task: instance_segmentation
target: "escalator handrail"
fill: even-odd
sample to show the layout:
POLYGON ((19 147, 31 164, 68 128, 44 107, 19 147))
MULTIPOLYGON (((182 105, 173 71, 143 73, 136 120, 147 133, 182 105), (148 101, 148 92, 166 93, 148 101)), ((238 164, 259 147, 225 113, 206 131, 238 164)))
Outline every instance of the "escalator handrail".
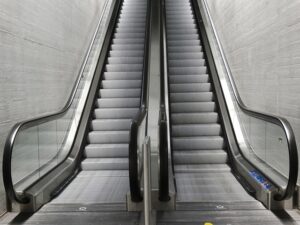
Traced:
POLYGON ((25 204, 29 202, 29 198, 23 194, 17 194, 15 190, 12 178, 11 170, 11 166, 12 162, 11 162, 14 144, 19 132, 28 128, 40 125, 53 120, 63 117, 68 111, 71 107, 76 95, 77 90, 78 90, 81 79, 83 76, 84 70, 87 64, 93 46, 98 32, 100 28, 100 25, 108 4, 108 1, 106 1, 101 15, 99 19, 88 49, 85 55, 83 63, 80 68, 75 84, 72 89, 71 93, 65 105, 59 111, 29 119, 16 123, 11 129, 6 139, 4 148, 3 157, 2 174, 3 172, 3 181, 6 192, 9 199, 21 204, 25 204))
POLYGON ((160 61, 161 59, 160 66, 161 66, 160 87, 161 96, 160 99, 160 107, 159 128, 159 201, 170 201, 169 190, 169 163, 168 138, 168 128, 166 111, 165 90, 165 75, 167 68, 166 41, 165 12, 164 6, 164 2, 163 2, 160 13, 161 17, 160 27, 161 33, 161 39, 160 37, 161 45, 161 56, 160 61))
POLYGON ((275 200, 280 201, 288 199, 293 195, 297 184, 298 172, 298 153, 295 135, 293 130, 289 122, 285 118, 271 114, 266 113, 251 109, 245 104, 239 94, 237 87, 235 83, 227 60, 220 41, 215 27, 207 4, 206 0, 202 0, 204 4, 205 9, 208 16, 208 19, 213 31, 214 37, 217 43, 218 48, 220 52, 222 60, 224 64, 234 95, 240 109, 249 116, 254 117, 279 126, 284 130, 287 141, 289 154, 289 171, 288 180, 286 188, 282 192, 275 195, 274 198, 275 200))
POLYGON ((141 189, 140 182, 138 156, 138 131, 139 127, 143 121, 147 114, 147 102, 148 72, 149 50, 149 40, 150 32, 149 34, 150 22, 150 10, 151 12, 150 4, 150 0, 147 0, 147 11, 145 29, 144 57, 143 64, 142 79, 141 98, 140 107, 136 116, 132 119, 130 127, 129 138, 129 176, 130 190, 131 200, 134 202, 138 202, 142 201, 141 189))

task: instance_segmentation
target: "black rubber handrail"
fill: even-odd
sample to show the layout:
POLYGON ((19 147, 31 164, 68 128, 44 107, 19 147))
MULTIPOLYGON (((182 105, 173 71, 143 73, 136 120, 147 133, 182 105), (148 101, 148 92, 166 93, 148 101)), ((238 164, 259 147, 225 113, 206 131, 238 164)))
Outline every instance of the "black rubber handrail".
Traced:
POLYGON ((139 110, 136 116, 132 121, 130 126, 129 141, 129 180, 130 188, 131 200, 134 202, 139 202, 143 200, 141 192, 140 181, 140 176, 138 160, 138 129, 141 123, 144 119, 147 113, 146 110, 145 106, 142 106, 139 110))
POLYGON ((147 0, 147 10, 145 32, 144 54, 143 69, 142 76, 142 80, 141 99, 139 111, 133 119, 130 126, 129 139, 129 179, 131 200, 134 202, 140 202, 143 200, 141 192, 140 179, 139 165, 138 158, 138 131, 139 127, 143 121, 147 114, 147 98, 148 76, 148 72, 149 50, 149 45, 150 13, 151 9, 150 4, 150 0, 147 0))
MULTIPOLYGON (((293 196, 297 184, 298 172, 298 153, 296 141, 294 133, 292 128, 289 122, 285 118, 251 109, 245 105, 240 96, 232 75, 231 71, 223 50, 221 43, 219 39, 208 8, 206 0, 202 0, 204 6, 209 18, 209 21, 212 27, 215 39, 216 39, 217 43, 227 74, 229 78, 230 84, 234 94, 234 96, 239 107, 244 113, 250 116, 270 123, 275 124, 281 127, 285 133, 287 141, 289 154, 289 172, 287 185, 285 189, 280 191, 274 195, 274 199, 278 201, 286 200, 293 196)), ((198 6, 199 8, 197 0, 192 0, 194 7, 198 6)))
MULTIPOLYGON (((81 80, 83 76, 83 73, 89 57, 99 29, 104 13, 104 10, 99 19, 95 32, 93 36, 90 44, 85 56, 83 64, 82 64, 77 78, 70 95, 66 103, 63 108, 56 112, 26 120, 17 123, 13 126, 8 135, 6 139, 4 148, 3 157, 3 163, 2 167, 3 181, 7 197, 11 201, 15 201, 21 204, 25 204, 29 203, 30 199, 23 193, 18 195, 15 190, 12 178, 11 170, 12 156, 13 149, 15 142, 16 138, 21 131, 32 127, 37 126, 62 117, 66 114, 71 107, 74 100, 81 80)), ((105 9, 107 5, 106 2, 105 9)))
POLYGON ((170 200, 169 191, 169 179, 168 144, 168 131, 167 133, 168 128, 166 115, 165 98, 165 68, 167 60, 165 52, 166 52, 166 36, 164 5, 162 1, 162 7, 159 8, 161 9, 160 16, 161 14, 160 29, 161 34, 160 41, 161 48, 160 69, 161 73, 160 80, 160 90, 161 94, 160 101, 160 106, 159 129, 159 141, 160 139, 159 146, 159 168, 160 166, 159 175, 159 200, 165 202, 170 200))
POLYGON ((167 129, 167 124, 165 110, 163 106, 161 106, 161 111, 159 125, 159 141, 160 139, 159 146, 159 159, 160 163, 159 164, 160 168, 159 179, 159 200, 165 202, 170 200, 169 191, 169 174, 168 155, 168 151, 167 134, 168 136, 167 129))

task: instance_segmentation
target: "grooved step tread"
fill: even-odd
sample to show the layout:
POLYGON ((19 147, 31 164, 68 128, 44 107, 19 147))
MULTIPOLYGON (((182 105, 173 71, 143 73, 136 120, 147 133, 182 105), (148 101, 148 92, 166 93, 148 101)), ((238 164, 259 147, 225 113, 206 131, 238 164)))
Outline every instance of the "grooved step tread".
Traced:
POLYGON ((182 102, 178 103, 171 103, 171 111, 174 113, 182 113, 203 112, 213 112, 216 110, 216 106, 215 102, 182 102))
POLYGON ((200 74, 196 75, 183 75, 185 76, 179 75, 175 75, 169 76, 169 80, 170 84, 176 84, 193 83, 208 83, 209 81, 209 76, 206 74, 200 74))
POLYGON ((188 164, 184 165, 174 165, 174 169, 175 173, 201 173, 218 172, 230 172, 231 170, 231 168, 226 164, 188 164))
POLYGON ((172 113, 171 116, 171 120, 172 124, 197 124, 206 123, 204 124, 211 123, 217 123, 218 121, 218 113, 216 112, 199 112, 197 113, 172 113))
POLYGON ((227 153, 223 150, 194 150, 192 151, 174 151, 173 154, 173 158, 174 162, 176 165, 185 164, 223 164, 227 163, 227 153))
POLYGON ((84 159, 81 164, 82 170, 128 170, 128 158, 86 158, 88 159, 84 159))
POLYGON ((133 88, 129 89, 100 89, 99 92, 99 97, 104 98, 129 98, 140 97, 141 93, 141 89, 139 88, 133 88))
POLYGON ((176 150, 210 150, 223 149, 225 148, 225 144, 224 139, 220 136, 201 136, 195 137, 172 137, 172 143, 174 152, 176 150))
POLYGON ((93 119, 91 125, 91 129, 95 131, 106 131, 104 130, 111 131, 115 131, 128 130, 130 129, 130 125, 132 121, 131 119, 93 119))
POLYGON ((139 109, 137 108, 122 108, 104 109, 99 109, 99 108, 94 110, 94 117, 97 119, 127 119, 131 119, 137 114, 139 109))
POLYGON ((184 125, 172 125, 172 127, 171 128, 173 137, 183 137, 202 136, 216 136, 221 135, 221 128, 220 124, 186 124, 184 125))
POLYGON ((86 146, 84 152, 86 158, 111 158, 115 157, 119 158, 128 157, 129 145, 130 144, 90 144, 86 146))
POLYGON ((110 143, 128 143, 129 139, 129 131, 93 131, 88 134, 88 139, 89 143, 93 144, 110 143))
POLYGON ((192 92, 188 93, 171 93, 170 95, 170 99, 171 103, 189 102, 211 102, 214 100, 213 97, 213 93, 211 92, 200 92, 202 93, 196 92, 192 92))
POLYGON ((101 98, 97 100, 97 104, 96 104, 98 108, 132 108, 139 107, 140 103, 140 98, 105 98, 101 98))

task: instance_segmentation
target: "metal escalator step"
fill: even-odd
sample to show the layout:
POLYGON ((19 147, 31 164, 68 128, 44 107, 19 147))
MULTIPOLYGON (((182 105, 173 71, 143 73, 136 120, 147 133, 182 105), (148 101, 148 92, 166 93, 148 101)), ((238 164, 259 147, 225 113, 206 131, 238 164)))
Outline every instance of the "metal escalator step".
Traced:
POLYGON ((123 143, 128 143, 129 139, 129 131, 93 131, 88 134, 88 140, 90 144, 104 144, 123 143))
POLYGON ((218 121, 218 113, 214 112, 204 112, 200 113, 172 113, 171 116, 171 121, 173 125, 178 124, 196 124, 207 123, 205 124, 212 123, 217 123, 218 121))
POLYGON ((118 109, 95 109, 94 112, 94 117, 97 119, 122 119, 122 118, 126 119, 131 119, 136 116, 137 112, 138 112, 138 108, 120 108, 118 109))
MULTIPOLYGON (((143 57, 108 57, 108 63, 111 64, 138 64, 143 63, 143 57)), ((129 45, 125 45, 123 46, 127 46, 129 45)))
POLYGON ((114 37, 118 39, 129 38, 136 38, 143 39, 145 37, 145 33, 143 32, 141 33, 115 33, 114 37))
POLYGON ((181 84, 170 84, 170 92, 173 93, 179 93, 196 92, 210 92, 211 90, 211 84, 209 83, 185 83, 181 84))
POLYGON ((118 158, 124 157, 128 157, 129 145, 127 144, 90 144, 85 147, 85 152, 84 150, 85 157, 90 158, 105 158, 120 157, 118 158))
POLYGON ((107 64, 106 67, 105 66, 107 72, 137 72, 142 71, 143 67, 143 65, 141 64, 107 64))
POLYGON ((216 110, 216 106, 215 102, 196 102, 198 103, 192 102, 185 102, 183 103, 171 103, 171 111, 174 113, 183 113, 188 112, 186 113, 193 112, 213 112, 216 110))
POLYGON ((103 98, 131 98, 140 97, 141 91, 141 89, 137 88, 135 89, 100 89, 99 94, 100 97, 103 98))
POLYGON ((144 5, 140 5, 137 10, 132 7, 135 5, 123 5, 121 10, 120 15, 145 15, 147 11, 146 6, 144 5))
MULTIPOLYGON (((168 60, 168 63, 169 67, 174 68, 178 67, 185 68, 183 67, 199 68, 199 67, 201 68, 205 66, 205 60, 203 59, 198 60, 190 59, 185 60, 185 59, 179 59, 175 60, 168 60)), ((175 51, 170 51, 169 49, 169 52, 173 52, 175 51)), ((190 74, 188 73, 183 73, 186 74, 190 74)), ((182 53, 177 53, 180 54, 182 53)))
POLYGON ((172 125, 171 129, 172 131, 172 136, 175 137, 183 137, 202 136, 216 136, 221 135, 221 128, 220 124, 186 124, 182 125, 172 125))
POLYGON ((194 18, 195 17, 191 14, 185 13, 187 14, 183 14, 169 13, 167 11, 166 16, 167 22, 169 18, 170 19, 178 20, 183 19, 188 19, 193 20, 194 18))
POLYGON ((102 83, 102 88, 109 89, 118 89, 135 88, 141 88, 141 80, 103 80, 102 83))
MULTIPOLYGON (((199 45, 197 46, 201 45, 201 44, 200 40, 178 40, 174 41, 168 41, 168 46, 178 46, 176 47, 183 46, 195 46, 199 45)), ((195 58, 198 59, 199 59, 199 57, 195 58)), ((175 53, 174 56, 176 55, 175 53)), ((171 58, 174 59, 176 58, 171 58)), ((191 54, 190 52, 189 54, 191 54)), ((202 58, 201 56, 200 58, 202 58)))
POLYGON ((179 10, 185 10, 185 9, 181 7, 187 6, 191 6, 190 2, 186 1, 179 0, 181 1, 166 1, 166 11, 170 11, 168 10, 178 7, 179 10))
POLYGON ((168 52, 172 52, 183 53, 198 52, 202 52, 202 46, 168 46, 168 52))
MULTIPOLYGON (((131 13, 131 15, 129 15, 126 13, 122 13, 119 18, 118 22, 136 22, 138 20, 145 23, 146 21, 146 13, 142 12, 140 13, 131 13)), ((145 33, 140 31, 137 33, 145 33)), ((119 32, 115 31, 115 35, 116 34, 119 32)), ((124 10, 129 12, 131 10, 124 10)), ((146 27, 140 27, 144 29, 146 27)))
POLYGON ((179 2, 174 1, 170 2, 167 1, 166 4, 166 12, 168 13, 170 11, 175 10, 182 11, 180 10, 186 11, 190 11, 191 9, 191 4, 188 2, 181 1, 179 2))
MULTIPOLYGON (((185 28, 181 29, 169 29, 167 30, 168 34, 198 34, 198 33, 197 29, 185 28)), ((200 46, 195 46, 198 51, 197 47, 198 47, 200 46)), ((194 51, 196 51, 195 49, 194 51)), ((201 49, 200 50, 201 52, 201 49)))
MULTIPOLYGON (((192 29, 196 29, 197 27, 195 23, 187 22, 183 20, 181 21, 176 21, 176 24, 175 22, 173 23, 168 25, 167 28, 168 30, 173 29, 181 29, 185 28, 192 29)), ((187 40, 186 42, 188 42, 187 40)))
POLYGON ((170 60, 174 60, 177 59, 182 60, 186 60, 190 59, 199 60, 203 59, 203 52, 199 52, 183 53, 179 53, 181 54, 169 52, 168 55, 170 60))
POLYGON ((147 5, 145 4, 139 4, 135 3, 137 4, 128 4, 122 5, 120 15, 137 15, 142 14, 140 15, 145 15, 145 14, 147 10, 147 5))
POLYGON ((199 165, 194 164, 190 165, 191 164, 187 164, 185 165, 174 165, 174 169, 175 173, 200 173, 219 172, 230 172, 231 170, 231 168, 226 164, 197 164, 199 165))
POLYGON ((140 105, 140 98, 105 98, 101 98, 97 100, 97 107, 102 108, 132 108, 139 107, 140 105))
POLYGON ((181 1, 183 0, 177 1, 173 1, 174 0, 170 1, 166 1, 166 11, 168 11, 173 8, 178 7, 179 7, 180 10, 185 10, 181 7, 186 6, 190 6, 190 2, 186 1, 181 1))
POLYGON ((116 26, 116 28, 130 29, 134 27, 139 28, 144 28, 145 26, 144 22, 142 21, 132 21, 130 22, 124 21, 122 22, 118 22, 116 26))
POLYGON ((199 40, 199 38, 197 34, 169 34, 168 36, 168 40, 170 41, 175 40, 199 40))
POLYGON ((145 12, 144 11, 145 8, 141 7, 137 10, 134 12, 133 13, 133 9, 128 6, 123 6, 123 8, 120 13, 119 16, 119 18, 145 18, 146 16, 145 12), (139 10, 142 10, 141 13, 139 10), (125 13, 128 12, 130 13, 125 13))
POLYGON ((122 50, 122 51, 126 50, 124 51, 131 50, 143 50, 144 46, 143 44, 132 44, 124 45, 118 44, 115 44, 111 45, 111 50, 115 50, 118 51, 122 50))
MULTIPOLYGON (((190 10, 186 10, 180 9, 182 10, 167 10, 166 14, 170 16, 170 15, 174 15, 174 16, 178 15, 179 16, 183 16, 188 15, 193 16, 192 12, 190 10)), ((182 5, 185 6, 189 6, 187 5, 182 5)))
POLYGON ((84 160, 83 160, 81 164, 82 170, 128 170, 128 158, 88 158, 84 160))
POLYGON ((169 69, 169 74, 172 75, 189 75, 206 74, 207 72, 207 68, 206 66, 196 67, 190 67, 186 66, 184 67, 178 66, 174 67, 170 66, 169 69))
POLYGON ((143 3, 142 4, 138 4, 137 2, 134 4, 130 4, 126 3, 125 5, 125 2, 122 6, 121 11, 122 14, 127 13, 125 14, 130 14, 141 13, 145 14, 147 10, 147 5, 143 3))
POLYGON ((130 129, 131 119, 93 119, 91 123, 91 129, 94 131, 117 131, 128 130, 130 129))
MULTIPOLYGON (((144 43, 144 39, 134 38, 128 39, 122 38, 124 39, 118 39, 114 38, 112 41, 112 44, 129 44, 140 43, 144 43)), ((128 57, 132 57, 132 55, 127 55, 127 58, 128 57)), ((122 54, 126 57, 126 55, 124 53, 122 54)), ((118 55, 115 56, 118 57, 118 55)))
POLYGON ((213 101, 213 93, 211 92, 192 92, 188 93, 171 93, 170 96, 170 101, 171 103, 184 102, 209 102, 213 101))
POLYGON ((140 80, 142 77, 142 72, 132 72, 129 71, 125 72, 104 72, 104 79, 107 80, 140 80))
POLYGON ((200 136, 198 137, 174 137, 172 138, 172 142, 173 150, 213 150, 222 149, 225 147, 225 143, 223 138, 219 136, 200 136))
POLYGON ((140 18, 142 17, 128 17, 130 16, 124 17, 125 16, 121 17, 120 17, 118 21, 121 23, 126 21, 127 22, 134 22, 138 20, 145 23, 146 21, 146 17, 140 18))
MULTIPOLYGON (((112 57, 143 57, 144 53, 144 51, 142 50, 130 50, 126 51, 118 50, 112 50, 109 52, 109 56, 112 57)), ((128 39, 122 38, 119 40, 133 40, 133 43, 135 39, 128 39)), ((140 40, 139 37, 138 40, 140 40)))
POLYGON ((227 153, 223 150, 195 150, 193 151, 174 151, 173 156, 174 163, 177 165, 184 164, 182 165, 187 164, 191 165, 192 164, 223 164, 227 163, 227 153))
POLYGON ((205 83, 209 82, 209 76, 207 74, 203 74, 201 75, 175 75, 169 76, 169 80, 170 84, 176 84, 193 83, 205 83))

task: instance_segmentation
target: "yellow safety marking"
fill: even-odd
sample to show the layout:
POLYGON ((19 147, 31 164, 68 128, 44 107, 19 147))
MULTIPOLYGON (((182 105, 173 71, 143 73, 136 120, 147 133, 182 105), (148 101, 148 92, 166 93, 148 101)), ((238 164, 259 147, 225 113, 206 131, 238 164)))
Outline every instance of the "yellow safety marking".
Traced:
POLYGON ((204 225, 213 225, 213 223, 209 222, 205 222, 204 225))

